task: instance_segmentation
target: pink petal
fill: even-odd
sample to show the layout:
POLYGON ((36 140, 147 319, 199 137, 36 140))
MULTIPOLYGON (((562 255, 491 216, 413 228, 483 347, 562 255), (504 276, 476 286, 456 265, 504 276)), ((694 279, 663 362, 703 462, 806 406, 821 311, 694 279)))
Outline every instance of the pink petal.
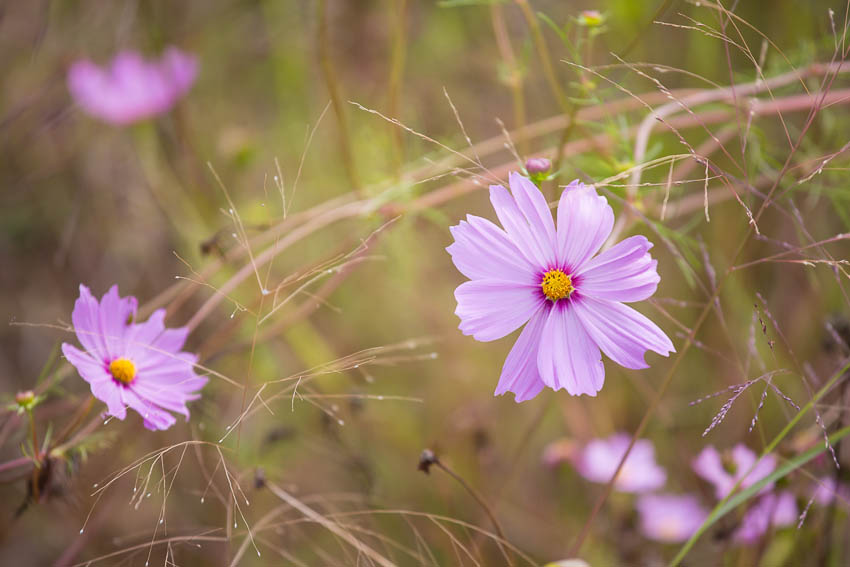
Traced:
MULTIPOLYGON (((174 353, 179 353, 188 337, 189 331, 188 327, 166 328, 164 324, 165 310, 159 309, 153 313, 147 321, 134 325, 132 331, 128 334, 127 343, 127 351, 136 362, 138 367, 148 367, 161 364, 167 364, 176 358, 174 353)), ((193 358, 189 364, 194 363, 197 358, 193 358)))
POLYGON ((745 514, 738 529, 733 538, 740 543, 752 543, 756 541, 767 532, 771 525, 778 527, 786 526, 794 523, 797 518, 797 508, 794 496, 786 490, 778 494, 769 493, 762 496, 745 514))
POLYGON ((555 390, 564 388, 572 395, 587 394, 593 397, 601 389, 604 381, 604 370, 599 349, 591 339, 578 319, 572 305, 560 300, 551 310, 544 327, 539 349, 537 362, 541 378, 545 384, 555 390))
POLYGON ((105 380, 112 380, 112 375, 107 371, 103 362, 95 359, 86 352, 81 351, 75 347, 67 343, 62 343, 62 349, 63 353, 66 358, 77 370, 81 377, 89 383, 98 382, 105 380))
POLYGON ((469 215, 466 221, 462 221, 456 226, 449 228, 456 242, 446 248, 458 270, 470 279, 495 279, 533 285, 537 283, 535 270, 504 231, 488 220, 475 216, 469 215))
POLYGON ((839 484, 835 477, 831 476, 826 476, 815 480, 815 488, 812 498, 821 506, 830 506, 833 502, 846 504, 848 499, 848 486, 843 484, 839 484))
POLYGON ((582 297, 573 301, 576 312, 588 334, 603 352, 616 363, 627 368, 636 369, 648 367, 644 359, 645 350, 652 350, 663 356, 675 351, 668 337, 650 320, 635 310, 620 303, 588 297, 582 297))
POLYGON ((189 411, 186 405, 186 401, 197 399, 200 395, 185 395, 175 394, 171 385, 165 386, 159 386, 140 377, 130 387, 136 394, 141 399, 151 402, 161 408, 182 414, 188 419, 189 415, 189 411))
POLYGON ((172 353, 163 352, 162 354, 150 352, 143 357, 137 357, 137 368, 139 373, 152 378, 160 375, 189 374, 193 373, 193 367, 197 360, 197 356, 191 353, 184 352, 172 353))
POLYGON ((89 114, 101 117, 112 113, 105 107, 110 105, 101 95, 109 86, 109 79, 105 71, 87 59, 75 62, 68 70, 68 88, 75 101, 83 110, 89 114))
POLYGON ((121 298, 119 294, 117 285, 113 285, 101 300, 99 314, 102 332, 108 356, 112 359, 126 355, 125 334, 129 327, 128 321, 136 316, 137 306, 137 300, 132 296, 121 298))
POLYGON ((131 388, 122 388, 121 393, 124 402, 143 417, 143 423, 146 428, 150 430, 165 430, 169 428, 176 422, 176 418, 168 412, 160 408, 150 401, 142 398, 131 388))
POLYGON ((578 272, 586 261, 596 253, 610 234, 613 227, 614 219, 613 211, 606 198, 598 195, 594 187, 573 181, 562 193, 558 207, 557 218, 557 249, 558 257, 568 270, 578 272))
POLYGON ((69 344, 63 342, 62 349, 65 356, 77 369, 81 377, 89 383, 93 396, 107 405, 107 413, 121 420, 126 418, 126 406, 121 397, 122 386, 116 383, 112 376, 106 369, 102 363, 93 359, 89 354, 83 352, 69 344))
POLYGON ((647 537, 654 540, 667 543, 676 543, 686 541, 699 529, 709 514, 701 505, 698 499, 692 495, 662 494, 646 494, 640 497, 636 505, 640 518, 640 530, 647 537))
POLYGON ((548 317, 548 309, 543 308, 538 310, 529 321, 519 336, 507 357, 504 364, 499 382, 495 391, 495 395, 502 395, 509 391, 514 393, 516 402, 526 401, 536 396, 544 387, 537 366, 538 349, 544 325, 548 317))
POLYGON ((178 95, 185 93, 191 86, 194 82, 198 71, 198 61, 195 56, 185 53, 174 47, 169 47, 165 52, 161 62, 161 70, 170 78, 175 90, 178 95))
MULTIPOLYGON (((763 459, 756 464, 759 456, 745 445, 738 443, 732 450, 732 459, 736 466, 735 480, 744 477, 741 483, 741 488, 746 488, 758 482, 773 472, 776 466, 776 459, 773 454, 769 454, 763 459), (754 465, 753 471, 747 474, 754 465)), ((772 483, 764 488, 765 492, 773 486, 772 483)))
MULTIPOLYGON (((666 481, 666 471, 655 462, 654 445, 647 439, 638 439, 616 479, 614 486, 618 491, 635 493, 648 492, 662 487, 666 481)), ((600 483, 609 483, 631 441, 631 435, 619 433, 613 435, 606 439, 596 439, 588 443, 582 450, 577 460, 576 467, 580 474, 589 481, 600 483)))
POLYGON ((77 369, 81 377, 89 383, 93 395, 107 405, 107 413, 122 420, 126 417, 126 408, 121 399, 120 392, 122 387, 115 382, 112 376, 106 369, 102 362, 94 360, 90 355, 66 343, 62 343, 62 349, 65 356, 77 369))
POLYGON ((509 183, 515 202, 531 228, 532 233, 542 249, 547 250, 554 250, 556 243, 556 231, 551 209, 543 195, 536 185, 527 178, 516 172, 511 172, 509 179, 509 183))
POLYGON ((113 380, 109 380, 98 382, 91 382, 91 387, 92 395, 103 402, 107 405, 107 414, 115 417, 120 420, 124 420, 126 416, 127 405, 124 402, 121 395, 124 388, 113 380))
POLYGON ((165 329, 164 320, 166 313, 166 309, 157 309, 145 322, 137 323, 133 325, 126 335, 126 341, 127 355, 136 360, 141 359, 149 355, 151 351, 150 346, 165 329))
POLYGON ((777 493, 777 501, 772 514, 771 520, 774 526, 779 527, 789 526, 797 522, 798 518, 798 510, 795 497, 791 492, 786 490, 777 493))
POLYGON ((72 316, 72 323, 78 339, 85 349, 102 361, 106 361, 109 357, 101 327, 98 301, 92 295, 88 287, 80 284, 80 297, 76 300, 72 316))
POLYGON ((540 268, 545 269, 556 266, 556 257, 554 249, 545 243, 545 234, 537 235, 527 219, 523 214, 513 196, 502 186, 495 185, 490 187, 490 199, 499 220, 508 235, 530 263, 540 268))
POLYGON ((101 68, 86 60, 76 62, 70 67, 68 75, 68 88, 76 102, 86 113, 113 124, 124 125, 165 112, 190 88, 197 74, 197 60, 192 56, 181 52, 175 48, 168 48, 159 61, 147 61, 137 53, 128 51, 118 54, 107 68, 101 68))
POLYGON ((206 385, 209 381, 207 377, 197 375, 192 372, 190 368, 185 371, 170 373, 147 372, 140 374, 140 383, 143 382, 151 387, 170 390, 186 397, 186 399, 196 399, 201 396, 195 393, 206 385))
POLYGON ((718 500, 725 498, 728 495, 735 483, 734 478, 724 468, 720 453, 712 446, 706 446, 692 462, 692 467, 696 474, 712 484, 715 488, 715 495, 718 500))
POLYGON ((526 322, 535 312, 541 308, 545 300, 539 287, 523 286, 514 283, 495 280, 473 280, 461 284, 454 292, 458 304, 455 313, 461 320, 459 327, 464 334, 469 335, 480 341, 491 341, 501 338, 514 331, 526 322))
POLYGON ((632 236, 589 260, 582 267, 578 278, 581 294, 614 301, 629 302, 644 300, 655 293, 660 278, 656 272, 657 261, 652 259, 648 251, 653 245, 643 236, 632 236))

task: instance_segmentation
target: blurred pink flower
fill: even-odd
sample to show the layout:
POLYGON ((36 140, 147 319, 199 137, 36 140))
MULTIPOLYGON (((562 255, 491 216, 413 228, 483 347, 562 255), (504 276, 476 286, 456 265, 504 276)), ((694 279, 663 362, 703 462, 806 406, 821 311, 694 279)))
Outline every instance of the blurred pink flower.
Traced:
POLYGON ((576 442, 571 439, 563 438, 548 443, 544 448, 542 456, 542 460, 543 464, 549 467, 555 467, 563 463, 570 462, 575 458, 577 447, 576 442))
POLYGON ((600 350, 617 363, 631 369, 648 368, 643 356, 648 349, 665 356, 674 351, 671 341, 652 321, 623 303, 647 299, 655 292, 659 279, 655 262, 647 251, 653 246, 644 236, 632 236, 594 257, 613 230, 614 211, 593 187, 574 181, 562 193, 557 212, 557 231, 547 201, 532 182, 516 173, 510 174, 510 192, 500 185, 490 186, 490 199, 503 229, 488 220, 471 215, 450 229, 455 242, 447 248, 457 269, 470 279, 455 290, 461 332, 483 342, 502 338, 527 323, 505 361, 495 395, 513 392, 517 402, 533 398, 546 386, 556 390, 563 388, 573 395, 594 395, 603 387, 604 371, 600 350))
MULTIPOLYGON (((756 483, 773 472, 776 466, 776 458, 771 454, 762 459, 752 472, 747 475, 747 473, 758 459, 757 455, 743 444, 738 444, 731 451, 724 464, 724 457, 712 446, 706 446, 692 463, 693 470, 701 477, 712 484, 715 488, 715 494, 718 500, 725 498, 739 480, 743 478, 739 488, 744 489, 756 483)), ((769 483, 762 491, 768 491, 772 488, 773 483, 769 483)))
POLYGON ((170 46, 158 61, 145 60, 140 54, 130 51, 121 52, 112 61, 108 68, 102 68, 87 60, 76 61, 70 68, 67 76, 69 90, 78 105, 88 114, 113 124, 120 125, 128 124, 166 112, 190 89, 196 77, 198 64, 194 56, 170 46))
POLYGON ((850 488, 843 484, 839 484, 833 476, 820 478, 814 491, 813 498, 820 506, 827 506, 835 502, 839 504, 843 503, 845 506, 850 500, 850 488))
POLYGON ((696 497, 692 495, 654 494, 641 495, 637 503, 637 508, 640 519, 640 530, 648 538, 665 543, 675 543, 682 542, 690 538, 699 528, 708 516, 707 512, 701 505, 696 497))
POLYGON ((747 511, 734 535, 734 539, 741 543, 752 543, 759 539, 771 526, 777 528, 795 524, 798 518, 798 511, 794 495, 787 491, 776 493, 770 493, 763 496, 747 511))
POLYGON ((107 413, 121 420, 125 419, 128 406, 144 417, 144 426, 152 430, 167 429, 177 421, 170 412, 177 412, 189 418, 186 402, 201 397, 197 392, 207 383, 208 379, 195 374, 193 366, 198 356, 181 350, 189 332, 187 328, 166 329, 164 325, 165 309, 158 309, 145 323, 135 323, 137 302, 135 297, 120 298, 117 286, 113 286, 98 303, 86 286, 82 285, 72 315, 72 320, 77 337, 85 351, 66 343, 61 344, 65 356, 91 386, 92 395, 107 404, 107 413))
MULTIPOLYGON (((654 446, 648 439, 638 439, 615 481, 614 488, 622 492, 639 493, 652 491, 663 487, 666 481, 666 471, 655 462, 654 446)), ((590 442, 581 450, 575 460, 576 469, 585 479, 599 483, 609 482, 630 443, 631 436, 624 433, 617 433, 606 439, 597 439, 590 442)))

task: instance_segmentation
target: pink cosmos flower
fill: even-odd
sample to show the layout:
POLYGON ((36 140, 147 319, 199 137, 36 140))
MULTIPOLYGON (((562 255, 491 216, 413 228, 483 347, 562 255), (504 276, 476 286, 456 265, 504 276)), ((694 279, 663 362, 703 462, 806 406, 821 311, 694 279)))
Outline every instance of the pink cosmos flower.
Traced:
POLYGON ((152 430, 166 430, 177 421, 170 412, 177 412, 189 418, 186 402, 200 397, 198 392, 209 380, 194 373, 194 365, 198 356, 181 350, 189 332, 188 328, 166 329, 164 325, 165 309, 156 310, 144 323, 135 323, 137 306, 136 297, 119 297, 118 286, 113 286, 98 303, 86 286, 80 284, 80 296, 77 300, 72 315, 73 326, 84 351, 66 343, 61 344, 65 356, 91 386, 92 395, 107 404, 107 414, 125 420, 127 407, 132 408, 143 417, 145 427, 152 430))
POLYGON ((455 290, 461 332, 483 342, 500 339, 526 324, 504 364, 495 395, 513 392, 517 402, 533 398, 546 386, 556 390, 563 388, 573 395, 594 395, 603 387, 604 371, 600 350, 617 363, 631 369, 648 368, 643 356, 648 349, 665 356, 675 351, 669 338, 652 321, 623 303, 648 299, 655 291, 660 279, 648 250, 653 246, 644 236, 632 236, 596 256, 612 229, 614 220, 613 210, 593 187, 574 181, 562 193, 557 212, 557 230, 546 200, 535 185, 515 172, 510 175, 511 193, 499 185, 490 186, 490 199, 502 227, 472 214, 451 229, 455 242, 447 248, 457 269, 470 279, 455 290))
POLYGON ((787 491, 777 493, 770 493, 761 497, 746 513, 734 535, 734 539, 738 542, 748 544, 756 541, 772 527, 777 528, 795 524, 798 518, 798 511, 794 495, 787 491))
MULTIPOLYGON (((653 444, 649 440, 641 439, 636 442, 615 481, 614 488, 622 492, 639 493, 652 491, 663 487, 666 481, 666 471, 656 463, 653 444)), ((582 449, 575 460, 576 469, 585 479, 599 483, 608 483, 627 449, 631 439, 630 435, 623 433, 617 433, 606 439, 597 439, 590 442, 582 449)))
MULTIPOLYGON (((715 488, 715 493, 718 500, 725 498, 730 492, 737 482, 743 478, 740 485, 740 489, 744 489, 758 482, 773 472, 776 466, 776 458, 772 455, 767 455, 756 467, 751 473, 747 473, 757 460, 757 455, 743 444, 738 444, 733 448, 725 460, 718 451, 712 446, 705 447, 692 463, 692 468, 698 475, 712 484, 715 488)), ((765 485, 764 491, 769 491, 774 484, 765 485)))
POLYGON ((121 125, 128 124, 160 114, 171 108, 191 87, 196 77, 198 65, 196 58, 170 46, 159 61, 145 60, 140 54, 130 51, 121 52, 112 61, 108 68, 102 68, 87 60, 76 61, 70 68, 67 76, 69 90, 77 103, 87 114, 112 124, 121 125))
POLYGON ((703 508, 696 497, 692 495, 658 494, 647 494, 641 496, 636 504, 640 519, 640 530, 648 538, 665 543, 676 543, 686 541, 696 532, 708 516, 708 512, 703 508))

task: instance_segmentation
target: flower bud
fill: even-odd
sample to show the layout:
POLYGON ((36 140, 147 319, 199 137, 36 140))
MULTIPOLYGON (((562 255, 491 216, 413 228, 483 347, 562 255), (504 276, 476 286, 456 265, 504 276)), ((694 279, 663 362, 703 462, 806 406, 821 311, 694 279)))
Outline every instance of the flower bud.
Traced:
POLYGON ((36 400, 36 396, 32 390, 28 390, 26 391, 22 391, 17 393, 15 397, 15 401, 20 408, 26 410, 32 409, 34 407, 36 400))
POLYGON ((577 19, 579 24, 585 27, 591 27, 589 28, 600 27, 604 23, 605 17, 597 10, 586 10, 581 12, 577 19))
POLYGON ((535 158, 530 158, 526 161, 525 168, 530 175, 536 175, 548 172, 551 168, 551 163, 549 159, 539 157, 535 158))

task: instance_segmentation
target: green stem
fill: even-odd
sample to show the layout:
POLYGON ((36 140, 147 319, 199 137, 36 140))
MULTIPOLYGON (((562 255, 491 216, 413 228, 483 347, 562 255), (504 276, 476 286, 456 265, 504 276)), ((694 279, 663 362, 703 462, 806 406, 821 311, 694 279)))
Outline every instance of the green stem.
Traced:
MULTIPOLYGON (((508 81, 511 90, 514 116, 514 129, 518 130, 524 128, 526 120, 525 101, 523 87, 523 76, 512 47, 501 4, 495 1, 490 5, 491 13, 491 18, 498 49, 509 74, 508 81)), ((524 137, 520 141, 519 151, 523 157, 527 157, 529 150, 529 139, 524 137)))
POLYGON ((542 65, 545 77, 561 109, 564 114, 569 114, 572 106, 568 99, 559 82, 553 67, 547 46, 538 21, 527 1, 528 0, 516 0, 517 5, 519 6, 531 31, 535 46, 542 65))
POLYGON ((39 490, 38 481, 41 465, 41 452, 39 447, 35 422, 32 410, 27 408, 27 413, 29 420, 30 429, 32 438, 33 454, 35 465, 32 472, 32 493, 34 502, 38 502, 39 498, 39 490))
POLYGON ((336 73, 331 59, 327 17, 326 0, 318 0, 317 5, 318 33, 318 46, 319 62, 326 84, 338 125, 340 146, 343 163, 353 190, 360 196, 361 188, 356 171, 344 107, 341 98, 336 73))
MULTIPOLYGON (((394 0, 396 7, 393 43, 388 91, 388 102, 389 116, 400 119, 400 109, 401 87, 405 65, 407 41, 406 36, 407 0, 394 0)), ((392 140, 394 166, 396 177, 400 179, 404 158, 404 144, 401 130, 394 124, 390 124, 392 140)))

